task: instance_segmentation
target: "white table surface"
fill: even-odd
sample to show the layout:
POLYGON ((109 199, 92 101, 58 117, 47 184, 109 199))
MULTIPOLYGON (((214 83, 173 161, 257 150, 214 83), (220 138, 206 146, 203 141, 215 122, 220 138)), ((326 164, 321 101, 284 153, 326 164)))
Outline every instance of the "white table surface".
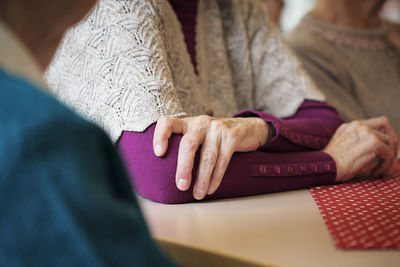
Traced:
POLYGON ((219 255, 233 258, 237 266, 253 263, 261 265, 288 266, 342 266, 377 266, 381 267, 400 266, 400 251, 359 250, 348 251, 336 249, 324 224, 314 200, 308 190, 285 192, 251 197, 174 205, 160 204, 138 197, 153 236, 162 243, 173 245, 172 254, 186 254, 187 258, 177 257, 185 266, 212 266, 233 265, 216 261, 211 256, 219 255), (179 252, 179 248, 186 249, 179 252), (199 254, 196 259, 196 250, 199 254))

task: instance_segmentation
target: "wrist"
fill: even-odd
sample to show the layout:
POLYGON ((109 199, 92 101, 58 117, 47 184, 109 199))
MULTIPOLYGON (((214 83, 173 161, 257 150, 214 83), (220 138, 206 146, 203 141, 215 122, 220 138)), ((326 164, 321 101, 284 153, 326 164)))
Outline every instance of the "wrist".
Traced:
POLYGON ((330 151, 326 148, 321 151, 329 155, 332 159, 335 164, 336 168, 336 176, 334 182, 337 183, 342 182, 343 178, 342 171, 342 167, 336 156, 330 151))
POLYGON ((268 135, 267 140, 264 145, 269 144, 271 141, 276 135, 276 130, 274 126, 271 122, 264 122, 267 124, 268 128, 268 135))
POLYGON ((260 118, 254 118, 255 121, 256 119, 257 124, 256 128, 257 130, 260 134, 259 145, 258 147, 261 147, 269 143, 270 140, 274 137, 275 129, 272 132, 271 127, 271 125, 260 118))

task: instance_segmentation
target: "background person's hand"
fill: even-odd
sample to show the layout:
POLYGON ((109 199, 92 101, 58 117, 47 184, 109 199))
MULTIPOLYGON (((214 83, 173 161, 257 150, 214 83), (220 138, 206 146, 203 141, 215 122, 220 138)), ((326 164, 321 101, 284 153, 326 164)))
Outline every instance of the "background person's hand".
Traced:
POLYGON ((178 188, 183 191, 187 190, 190 186, 192 177, 192 171, 196 152, 202 145, 199 165, 196 180, 194 186, 193 196, 199 200, 204 198, 206 194, 212 194, 216 191, 220 184, 233 153, 236 152, 243 152, 254 151, 259 147, 265 144, 268 138, 269 128, 267 124, 261 118, 233 118, 219 119, 204 115, 195 117, 185 118, 161 117, 157 123, 153 140, 153 148, 156 155, 160 157, 164 155, 168 147, 168 140, 172 134, 183 134, 179 147, 176 177, 176 183, 178 188))
POLYGON ((357 176, 362 175, 378 176, 386 174, 390 169, 396 156, 398 147, 398 137, 386 117, 373 118, 373 119, 358 121, 354 121, 344 124, 339 127, 330 141, 323 151, 329 154, 335 160, 337 168, 337 173, 336 182, 347 181, 357 176))

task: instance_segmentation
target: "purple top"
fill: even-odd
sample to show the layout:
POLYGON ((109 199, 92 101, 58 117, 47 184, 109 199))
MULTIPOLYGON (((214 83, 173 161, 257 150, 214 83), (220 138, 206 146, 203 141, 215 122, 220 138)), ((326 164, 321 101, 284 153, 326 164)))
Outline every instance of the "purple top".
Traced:
MULTIPOLYGON (((213 199, 244 196, 304 188, 322 184, 333 183, 336 176, 336 166, 334 161, 328 154, 318 151, 324 147, 342 121, 335 110, 324 103, 313 101, 305 101, 293 117, 283 120, 266 113, 249 110, 235 115, 241 117, 259 117, 274 126, 276 130, 276 134, 269 144, 262 147, 257 151, 244 153, 234 153, 220 186, 213 195, 207 195, 204 199, 213 199)), ((119 142, 120 151, 125 161, 136 190, 141 195, 152 200, 164 203, 180 203, 194 201, 193 194, 194 178, 188 191, 183 192, 178 190, 175 183, 175 176, 179 144, 181 139, 181 135, 174 135, 170 138, 168 150, 164 157, 158 158, 154 154, 152 145, 155 123, 142 133, 124 131, 119 142)), ((183 26, 187 46, 193 62, 195 57, 194 38, 196 12, 197 0, 169 0, 183 26), (191 15, 186 16, 182 13, 191 15)), ((196 156, 192 176, 196 176, 199 159, 199 151, 196 156)))
MULTIPOLYGON (((324 103, 313 101, 305 101, 293 118, 282 120, 263 112, 246 111, 236 115, 243 117, 258 116, 275 126, 277 133, 273 140, 258 151, 243 153, 234 153, 220 186, 213 195, 207 195, 205 199, 213 199, 253 195, 286 190, 299 189, 322 184, 333 183, 336 176, 336 168, 335 163, 329 155, 323 152, 317 151, 325 146, 342 121, 334 109, 324 103)), ((174 135, 170 138, 168 151, 164 157, 159 158, 154 155, 152 144, 155 123, 142 133, 124 131, 119 144, 121 153, 126 163, 137 193, 154 201, 165 203, 181 203, 195 200, 192 195, 194 179, 189 190, 184 192, 178 190, 175 183, 175 176, 179 144, 181 139, 181 135, 174 135)), ((199 153, 197 153, 192 175, 196 176, 199 159, 199 153)))
POLYGON ((180 21, 184 35, 186 45, 193 65, 196 67, 197 63, 196 64, 195 41, 195 29, 197 13, 198 0, 169 0, 169 1, 175 12, 179 21, 180 21))

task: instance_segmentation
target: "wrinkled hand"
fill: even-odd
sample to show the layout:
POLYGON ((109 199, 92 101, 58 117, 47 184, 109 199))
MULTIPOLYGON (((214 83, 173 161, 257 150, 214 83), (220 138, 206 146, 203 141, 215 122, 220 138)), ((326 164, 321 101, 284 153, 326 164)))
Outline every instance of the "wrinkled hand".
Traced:
POLYGON ((233 153, 240 152, 254 151, 267 142, 269 127, 261 118, 236 118, 218 119, 204 115, 195 117, 185 118, 161 117, 157 123, 153 140, 153 148, 156 155, 160 157, 166 153, 168 146, 168 140, 172 134, 182 134, 183 136, 180 142, 176 175, 176 182, 177 186, 180 190, 185 191, 190 187, 192 177, 192 171, 196 152, 202 145, 199 165, 196 180, 194 186, 193 196, 199 200, 204 198, 206 194, 212 194, 216 191, 220 184, 233 153))
POLYGON ((335 160, 337 168, 337 173, 336 182, 347 181, 359 175, 378 176, 386 174, 392 166, 397 153, 399 141, 397 135, 386 117, 380 117, 367 120, 355 121, 341 125, 337 130, 327 146, 323 151, 329 154, 335 160))

